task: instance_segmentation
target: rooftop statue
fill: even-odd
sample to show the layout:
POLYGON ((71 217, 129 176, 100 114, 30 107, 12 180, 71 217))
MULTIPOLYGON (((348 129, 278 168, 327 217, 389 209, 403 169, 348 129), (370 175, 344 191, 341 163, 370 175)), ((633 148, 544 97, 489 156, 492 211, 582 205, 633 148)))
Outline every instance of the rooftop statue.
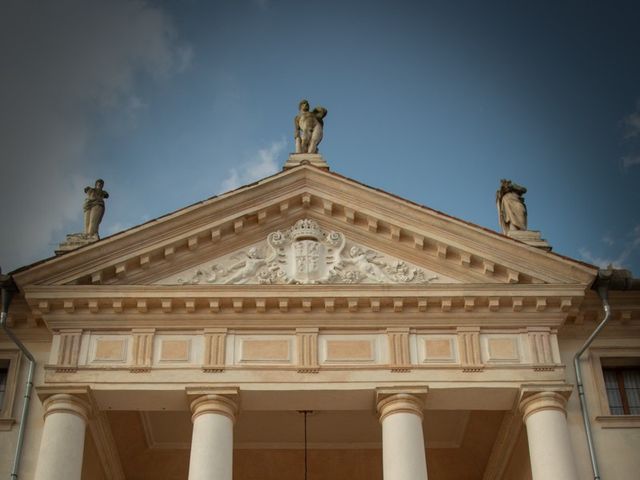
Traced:
POLYGON ((105 182, 101 179, 97 179, 95 183, 94 187, 87 186, 84 190, 86 196, 83 207, 84 213, 84 234, 88 237, 98 237, 98 233, 99 225, 103 217, 105 209, 105 204, 104 199, 109 197, 108 193, 103 188, 105 182))
POLYGON ((299 104, 299 111, 294 120, 294 136, 296 149, 295 153, 309 153, 314 154, 318 153, 318 145, 321 141, 323 137, 323 120, 327 113, 327 109, 318 106, 311 112, 308 100, 302 100, 299 104))
POLYGON ((527 192, 526 188, 506 179, 501 179, 501 184, 496 194, 496 201, 499 217, 499 222, 504 234, 515 231, 523 231, 527 230, 527 211, 523 196, 527 192))

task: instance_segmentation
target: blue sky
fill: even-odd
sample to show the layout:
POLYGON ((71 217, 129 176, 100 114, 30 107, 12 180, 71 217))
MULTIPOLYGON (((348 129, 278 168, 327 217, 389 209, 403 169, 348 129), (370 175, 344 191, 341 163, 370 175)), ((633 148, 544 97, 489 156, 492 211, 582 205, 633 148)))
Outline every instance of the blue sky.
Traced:
POLYGON ((110 195, 101 229, 103 237, 280 170, 293 146, 293 120, 301 97, 328 108, 321 152, 336 172, 485 227, 499 229, 494 196, 501 177, 526 186, 530 228, 540 230, 558 253, 603 266, 611 263, 640 275, 640 23, 638 2, 602 2, 348 1, 298 2, 267 0, 144 2, 124 0, 64 0, 57 2, 8 0, 0 8, 0 137, 2 165, 0 263, 5 271, 48 256, 67 233, 82 231, 83 188, 101 176, 110 195))

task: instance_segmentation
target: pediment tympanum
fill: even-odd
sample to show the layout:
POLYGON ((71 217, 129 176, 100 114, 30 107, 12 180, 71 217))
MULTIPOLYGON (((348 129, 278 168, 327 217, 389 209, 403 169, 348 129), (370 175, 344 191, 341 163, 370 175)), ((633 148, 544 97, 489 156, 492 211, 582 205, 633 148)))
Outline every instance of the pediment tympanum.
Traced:
POLYGON ((305 218, 297 221, 291 227, 270 232, 264 240, 211 261, 188 269, 156 282, 161 285, 238 284, 371 284, 379 283, 402 284, 459 283, 454 279, 418 267, 405 261, 380 253, 348 239, 344 232, 323 230, 314 219, 305 218))
POLYGON ((330 172, 303 165, 280 173, 256 183, 188 207, 86 246, 14 272, 14 277, 20 288, 32 285, 150 285, 191 283, 229 285, 266 283, 277 284, 421 284, 428 283, 581 285, 585 288, 594 279, 595 268, 530 246, 496 233, 401 199, 330 172), (289 230, 301 219, 312 219, 323 227, 322 238, 292 238, 289 230), (281 246, 274 236, 278 231, 289 236, 281 246), (309 260, 302 263, 296 259, 296 253, 309 260), (333 241, 331 231, 339 235, 333 241))

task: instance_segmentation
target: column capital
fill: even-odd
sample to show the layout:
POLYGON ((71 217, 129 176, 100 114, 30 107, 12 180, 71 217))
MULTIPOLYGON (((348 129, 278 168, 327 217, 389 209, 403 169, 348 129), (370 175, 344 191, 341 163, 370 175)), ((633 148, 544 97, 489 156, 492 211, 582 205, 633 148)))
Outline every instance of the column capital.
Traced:
POLYGON ((573 387, 570 385, 546 386, 535 386, 523 386, 520 393, 519 409, 523 415, 523 420, 526 421, 528 417, 534 413, 546 410, 559 410, 566 416, 566 409, 567 401, 571 394, 573 387))
POLYGON ((235 387, 214 388, 200 387, 187 387, 186 392, 190 402, 190 407, 192 414, 192 423, 199 416, 206 413, 213 413, 227 416, 235 423, 239 408, 239 389, 235 387))
POLYGON ((60 412, 74 414, 80 417, 87 423, 95 410, 90 388, 87 386, 59 386, 42 386, 35 388, 44 408, 44 418, 51 414, 60 412))
POLYGON ((379 415, 379 419, 381 423, 388 415, 399 412, 412 413, 418 416, 422 419, 425 406, 426 396, 428 392, 428 387, 423 386, 413 387, 403 387, 379 388, 376 391, 376 405, 379 415))
POLYGON ((44 411, 44 418, 55 413, 69 413, 78 416, 88 423, 89 419, 92 414, 92 409, 90 403, 76 395, 66 394, 62 393, 49 396, 43 403, 44 411))

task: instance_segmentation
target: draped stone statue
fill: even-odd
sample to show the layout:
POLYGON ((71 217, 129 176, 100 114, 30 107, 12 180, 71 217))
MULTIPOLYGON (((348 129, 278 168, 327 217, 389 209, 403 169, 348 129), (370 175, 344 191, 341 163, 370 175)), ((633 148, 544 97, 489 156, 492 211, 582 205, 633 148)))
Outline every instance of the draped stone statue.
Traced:
POLYGON ((504 234, 515 231, 523 231, 527 230, 527 211, 523 196, 527 190, 526 188, 506 179, 501 179, 501 184, 496 194, 496 201, 499 217, 499 222, 504 234))
POLYGON ((323 137, 323 120, 327 113, 327 109, 318 106, 311 112, 308 100, 302 100, 299 104, 299 111, 294 120, 294 136, 296 148, 295 153, 309 153, 314 154, 318 153, 318 145, 323 137))
POLYGON ((84 190, 86 196, 83 207, 84 213, 84 234, 88 237, 98 237, 98 233, 99 225, 103 217, 105 209, 105 204, 104 199, 109 197, 108 193, 103 188, 105 182, 101 179, 97 179, 95 183, 94 187, 87 186, 84 190))

